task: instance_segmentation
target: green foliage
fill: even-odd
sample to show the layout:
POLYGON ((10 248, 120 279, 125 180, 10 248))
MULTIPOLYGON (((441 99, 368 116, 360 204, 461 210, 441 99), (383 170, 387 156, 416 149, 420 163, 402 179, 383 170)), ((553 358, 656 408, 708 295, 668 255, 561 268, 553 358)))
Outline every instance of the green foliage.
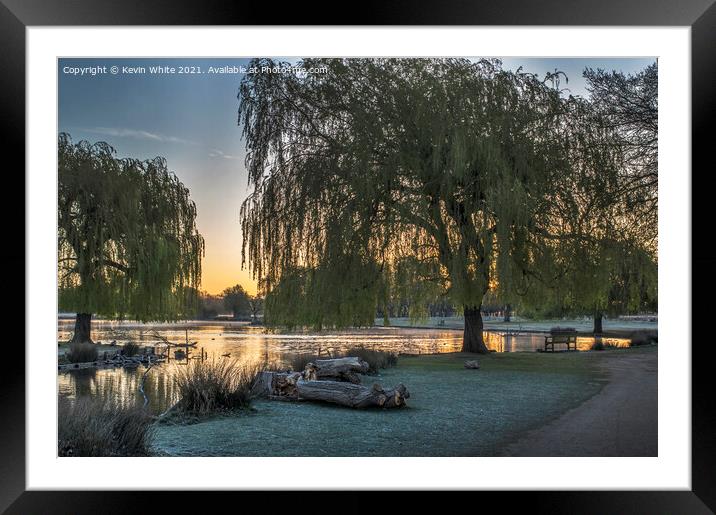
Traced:
MULTIPOLYGON (((626 187, 619 172, 624 164, 623 140, 587 100, 559 95, 560 73, 550 74, 543 80, 531 74, 504 71, 497 60, 470 61, 463 59, 304 59, 304 67, 326 67, 328 74, 247 74, 240 85, 239 121, 246 141, 246 164, 253 191, 242 206, 243 260, 266 287, 266 321, 279 325, 343 326, 371 324, 376 308, 398 303, 408 305, 411 318, 425 317, 427 303, 448 299, 457 306, 480 306, 488 290, 496 303, 524 307, 571 307, 582 289, 589 289, 582 303, 592 309, 605 295, 601 288, 620 269, 633 263, 618 260, 602 267, 603 256, 619 256, 636 241, 630 232, 626 187)), ((271 60, 257 60, 252 66, 273 65, 271 60)), ((629 287, 644 281, 629 281, 629 287)))
POLYGON ((144 161, 116 158, 114 149, 105 143, 91 144, 85 141, 74 144, 68 134, 59 135, 58 169, 58 241, 59 307, 64 310, 115 317, 130 316, 139 320, 173 320, 191 313, 196 309, 196 288, 200 281, 204 241, 195 226, 196 207, 189 197, 189 191, 167 168, 166 161, 162 158, 144 161))
POLYGON ((264 298, 258 295, 254 295, 249 297, 249 308, 253 319, 257 319, 259 315, 263 312, 264 306, 264 298))
POLYGON ((373 325, 376 305, 381 284, 379 271, 374 263, 355 264, 352 259, 346 258, 344 269, 339 263, 325 263, 314 269, 298 268, 284 271, 278 284, 268 292, 265 302, 265 323, 293 328, 297 326, 309 326, 319 329, 327 327, 364 327, 373 325))
POLYGON ((224 306, 226 309, 231 311, 234 317, 244 316, 251 313, 251 308, 250 297, 241 285, 237 285, 227 288, 222 293, 224 306))

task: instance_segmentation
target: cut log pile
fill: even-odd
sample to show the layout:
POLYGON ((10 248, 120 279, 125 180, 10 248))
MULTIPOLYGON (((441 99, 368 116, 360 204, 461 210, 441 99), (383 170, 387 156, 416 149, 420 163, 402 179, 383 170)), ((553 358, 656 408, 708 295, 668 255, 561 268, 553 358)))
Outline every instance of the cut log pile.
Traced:
POLYGON ((407 388, 402 384, 387 390, 375 382, 370 388, 361 384, 361 374, 365 374, 369 369, 369 364, 357 357, 346 357, 334 359, 318 360, 307 364, 303 372, 262 372, 256 380, 254 393, 275 400, 285 400, 300 401, 305 400, 327 402, 354 408, 366 408, 371 407, 394 408, 404 406, 409 395, 407 388))

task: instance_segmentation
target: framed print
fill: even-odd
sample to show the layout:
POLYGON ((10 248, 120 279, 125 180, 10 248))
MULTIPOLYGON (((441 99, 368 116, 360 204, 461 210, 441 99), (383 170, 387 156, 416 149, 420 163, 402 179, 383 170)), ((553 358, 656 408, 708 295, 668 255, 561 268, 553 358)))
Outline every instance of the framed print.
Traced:
POLYGON ((213 4, 142 5, 140 9, 106 5, 7 2, 3 7, 5 143, 25 171, 26 353, 8 344, 11 361, 3 394, 8 422, 3 430, 3 507, 14 513, 92 510, 93 503, 121 505, 138 490, 236 493, 271 503, 276 490, 463 490, 469 496, 516 489, 533 510, 575 512, 709 513, 713 508, 713 404, 705 381, 709 347, 694 328, 708 318, 709 302, 691 297, 711 286, 712 255, 693 246, 710 224, 703 173, 713 103, 715 7, 699 1, 676 12, 667 5, 618 4, 611 10, 585 2, 539 9, 515 2, 508 14, 485 6, 361 9, 347 26, 316 18, 300 26, 289 9, 265 27, 262 9, 213 4))

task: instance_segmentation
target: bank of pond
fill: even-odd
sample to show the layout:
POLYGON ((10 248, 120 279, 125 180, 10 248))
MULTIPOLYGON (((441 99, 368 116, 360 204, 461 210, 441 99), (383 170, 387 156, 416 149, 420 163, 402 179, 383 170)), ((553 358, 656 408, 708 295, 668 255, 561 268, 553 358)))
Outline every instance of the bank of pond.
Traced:
MULTIPOLYGON (((143 431, 134 430, 137 446, 125 445, 124 450, 95 447, 101 455, 245 456, 493 456, 520 433, 547 421, 597 393, 606 380, 596 363, 603 357, 638 352, 656 352, 656 344, 635 347, 606 345, 607 352, 538 353, 534 352, 497 352, 479 356, 454 352, 460 336, 436 332, 402 330, 411 343, 423 342, 410 353, 354 345, 356 340, 367 336, 361 332, 342 333, 344 347, 326 345, 327 337, 318 346, 304 338, 299 349, 283 350, 288 343, 275 337, 235 342, 227 353, 226 340, 214 350, 199 349, 183 359, 139 363, 129 367, 117 365, 75 369, 59 372, 60 427, 65 417, 71 426, 98 409, 107 427, 126 426, 129 418, 146 428, 146 439, 136 436, 143 431), (278 390, 262 395, 229 393, 254 388, 258 374, 268 369, 289 392, 297 382, 317 378, 305 376, 290 378, 290 372, 304 372, 310 363, 343 355, 341 348, 362 353, 375 364, 342 377, 339 398, 372 398, 369 409, 350 409, 323 398, 311 403, 302 398, 276 399, 278 390), (207 386, 209 368, 218 367, 228 393, 221 402, 198 409, 179 410, 184 399, 191 395, 207 400, 199 385, 207 386), (400 392, 397 410, 383 409, 388 398, 396 400, 396 391, 400 392), (434 353, 424 339, 438 338, 440 351, 434 353), (477 359, 480 366, 466 369, 465 362, 477 359), (361 380, 346 380, 355 372, 361 380), (266 345, 267 340, 280 345, 266 345)), ((75 449, 60 437, 60 455, 96 455, 91 451, 75 449)), ((397 334, 390 332, 382 339, 395 347, 397 334)), ((140 345, 137 356, 152 355, 156 350, 145 352, 140 345)), ((329 388, 329 398, 335 388, 321 384, 318 390, 329 388)))

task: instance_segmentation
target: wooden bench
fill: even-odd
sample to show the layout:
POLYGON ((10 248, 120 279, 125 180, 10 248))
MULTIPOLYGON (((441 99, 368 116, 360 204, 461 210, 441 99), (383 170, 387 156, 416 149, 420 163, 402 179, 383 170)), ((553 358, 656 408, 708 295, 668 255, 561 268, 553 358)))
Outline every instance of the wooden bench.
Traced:
POLYGON ((566 344, 567 348, 567 351, 572 350, 577 350, 577 346, 576 342, 577 338, 577 334, 576 329, 568 328, 563 329, 561 328, 553 328, 548 336, 545 337, 544 352, 549 352, 547 351, 555 352, 555 344, 566 344))

